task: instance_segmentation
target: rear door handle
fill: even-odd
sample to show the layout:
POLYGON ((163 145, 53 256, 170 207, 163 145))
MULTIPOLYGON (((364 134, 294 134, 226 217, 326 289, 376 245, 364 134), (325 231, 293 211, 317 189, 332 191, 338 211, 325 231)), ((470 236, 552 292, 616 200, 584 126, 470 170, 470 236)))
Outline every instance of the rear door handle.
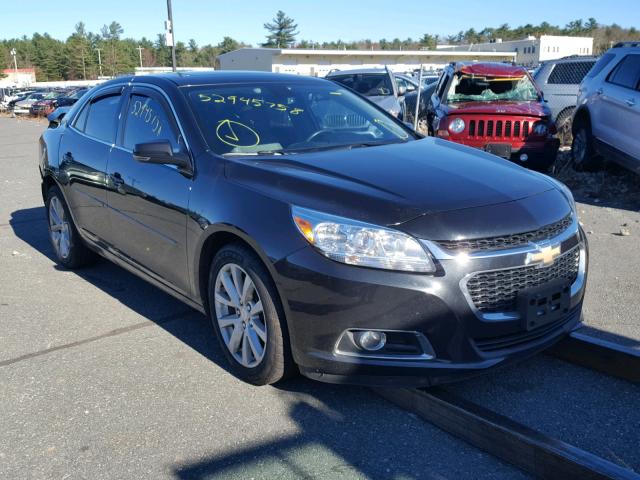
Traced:
POLYGON ((627 105, 631 107, 635 105, 636 104, 635 99, 631 98, 627 99, 626 98, 625 102, 627 105))
POLYGON ((596 91, 597 96, 598 95, 602 95, 603 94, 603 90, 602 88, 598 88, 596 91))
POLYGON ((73 156, 71 152, 66 152, 63 156, 62 158, 63 162, 73 162, 73 156))

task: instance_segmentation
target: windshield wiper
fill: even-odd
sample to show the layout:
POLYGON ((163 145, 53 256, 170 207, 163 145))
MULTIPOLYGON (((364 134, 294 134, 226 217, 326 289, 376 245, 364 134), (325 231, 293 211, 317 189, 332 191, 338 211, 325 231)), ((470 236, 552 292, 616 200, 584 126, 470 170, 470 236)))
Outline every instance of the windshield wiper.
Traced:
POLYGON ((381 141, 361 142, 363 143, 352 144, 345 147, 350 149, 355 148, 378 146, 394 144, 401 143, 406 143, 409 141, 409 137, 405 139, 397 139, 381 141))
POLYGON ((222 154, 222 156, 255 156, 278 155, 293 155, 301 153, 305 153, 335 149, 348 149, 368 147, 385 145, 399 143, 406 143, 410 138, 405 139, 394 139, 390 140, 365 142, 350 144, 343 144, 307 147, 296 148, 292 149, 281 149, 251 152, 230 152, 222 154))

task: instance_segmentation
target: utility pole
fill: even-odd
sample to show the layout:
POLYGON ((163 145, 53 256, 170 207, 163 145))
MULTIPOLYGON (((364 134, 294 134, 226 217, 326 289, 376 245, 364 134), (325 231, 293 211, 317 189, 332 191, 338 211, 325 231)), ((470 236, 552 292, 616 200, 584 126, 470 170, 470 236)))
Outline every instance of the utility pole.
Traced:
POLYGON ((172 64, 172 69, 174 73, 176 70, 176 57, 175 50, 174 31, 173 24, 172 11, 171 0, 167 0, 168 20, 166 23, 166 40, 167 46, 171 46, 172 64))
POLYGON ((15 48, 12 48, 10 52, 13 58, 14 64, 14 81, 17 86, 18 82, 18 76, 17 59, 16 54, 17 56, 17 52, 15 48))
POLYGON ((99 71, 99 77, 102 77, 103 75, 101 59, 101 50, 100 48, 96 48, 96 50, 98 53, 99 71))
POLYGON ((139 54, 139 59, 141 69, 143 67, 142 56, 142 50, 144 50, 144 48, 140 46, 136 48, 138 50, 139 54))

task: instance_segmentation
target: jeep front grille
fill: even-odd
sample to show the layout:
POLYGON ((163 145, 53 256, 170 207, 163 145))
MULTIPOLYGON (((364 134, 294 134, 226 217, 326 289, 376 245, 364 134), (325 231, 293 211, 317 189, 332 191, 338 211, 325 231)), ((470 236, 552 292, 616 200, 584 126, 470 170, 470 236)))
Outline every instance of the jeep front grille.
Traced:
POLYGON ((466 240, 444 241, 437 241, 436 243, 446 250, 453 252, 469 252, 495 250, 501 250, 525 246, 532 242, 537 242, 553 238, 565 231, 572 223, 572 216, 570 214, 560 220, 532 231, 521 233, 492 237, 466 240))
POLYGON ((563 280, 570 284, 576 280, 579 272, 580 247, 576 246, 556 259, 553 264, 547 267, 531 266, 520 267, 475 273, 469 277, 466 283, 466 290, 477 310, 483 313, 512 312, 517 310, 517 296, 519 292, 553 282, 563 280))
POLYGON ((468 121, 468 135, 471 137, 487 137, 510 138, 516 138, 523 139, 528 137, 535 120, 514 120, 494 119, 484 120, 486 119, 477 120, 473 119, 468 121))

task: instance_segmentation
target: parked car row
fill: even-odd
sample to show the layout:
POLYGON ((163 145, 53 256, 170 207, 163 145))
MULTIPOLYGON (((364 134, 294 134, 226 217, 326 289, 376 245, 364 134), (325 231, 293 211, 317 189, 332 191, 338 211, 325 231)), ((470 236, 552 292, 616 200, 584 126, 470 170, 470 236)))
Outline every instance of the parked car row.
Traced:
POLYGON ((83 87, 81 88, 53 89, 33 89, 11 90, 7 89, 0 98, 4 110, 9 110, 15 114, 41 116, 46 116, 53 112, 59 106, 71 106, 85 93, 90 89, 83 87))
POLYGON ((545 62, 531 72, 522 67, 503 63, 456 62, 445 67, 435 83, 423 83, 419 89, 418 72, 394 73, 387 69, 365 69, 333 72, 326 77, 366 97, 397 118, 413 126, 419 90, 420 101, 417 126, 418 133, 434 136, 481 149, 537 170, 548 171, 554 167, 559 146, 572 145, 574 165, 578 169, 598 167, 601 154, 640 174, 640 140, 637 133, 640 122, 640 42, 624 42, 616 45, 601 57, 573 56, 545 62))

